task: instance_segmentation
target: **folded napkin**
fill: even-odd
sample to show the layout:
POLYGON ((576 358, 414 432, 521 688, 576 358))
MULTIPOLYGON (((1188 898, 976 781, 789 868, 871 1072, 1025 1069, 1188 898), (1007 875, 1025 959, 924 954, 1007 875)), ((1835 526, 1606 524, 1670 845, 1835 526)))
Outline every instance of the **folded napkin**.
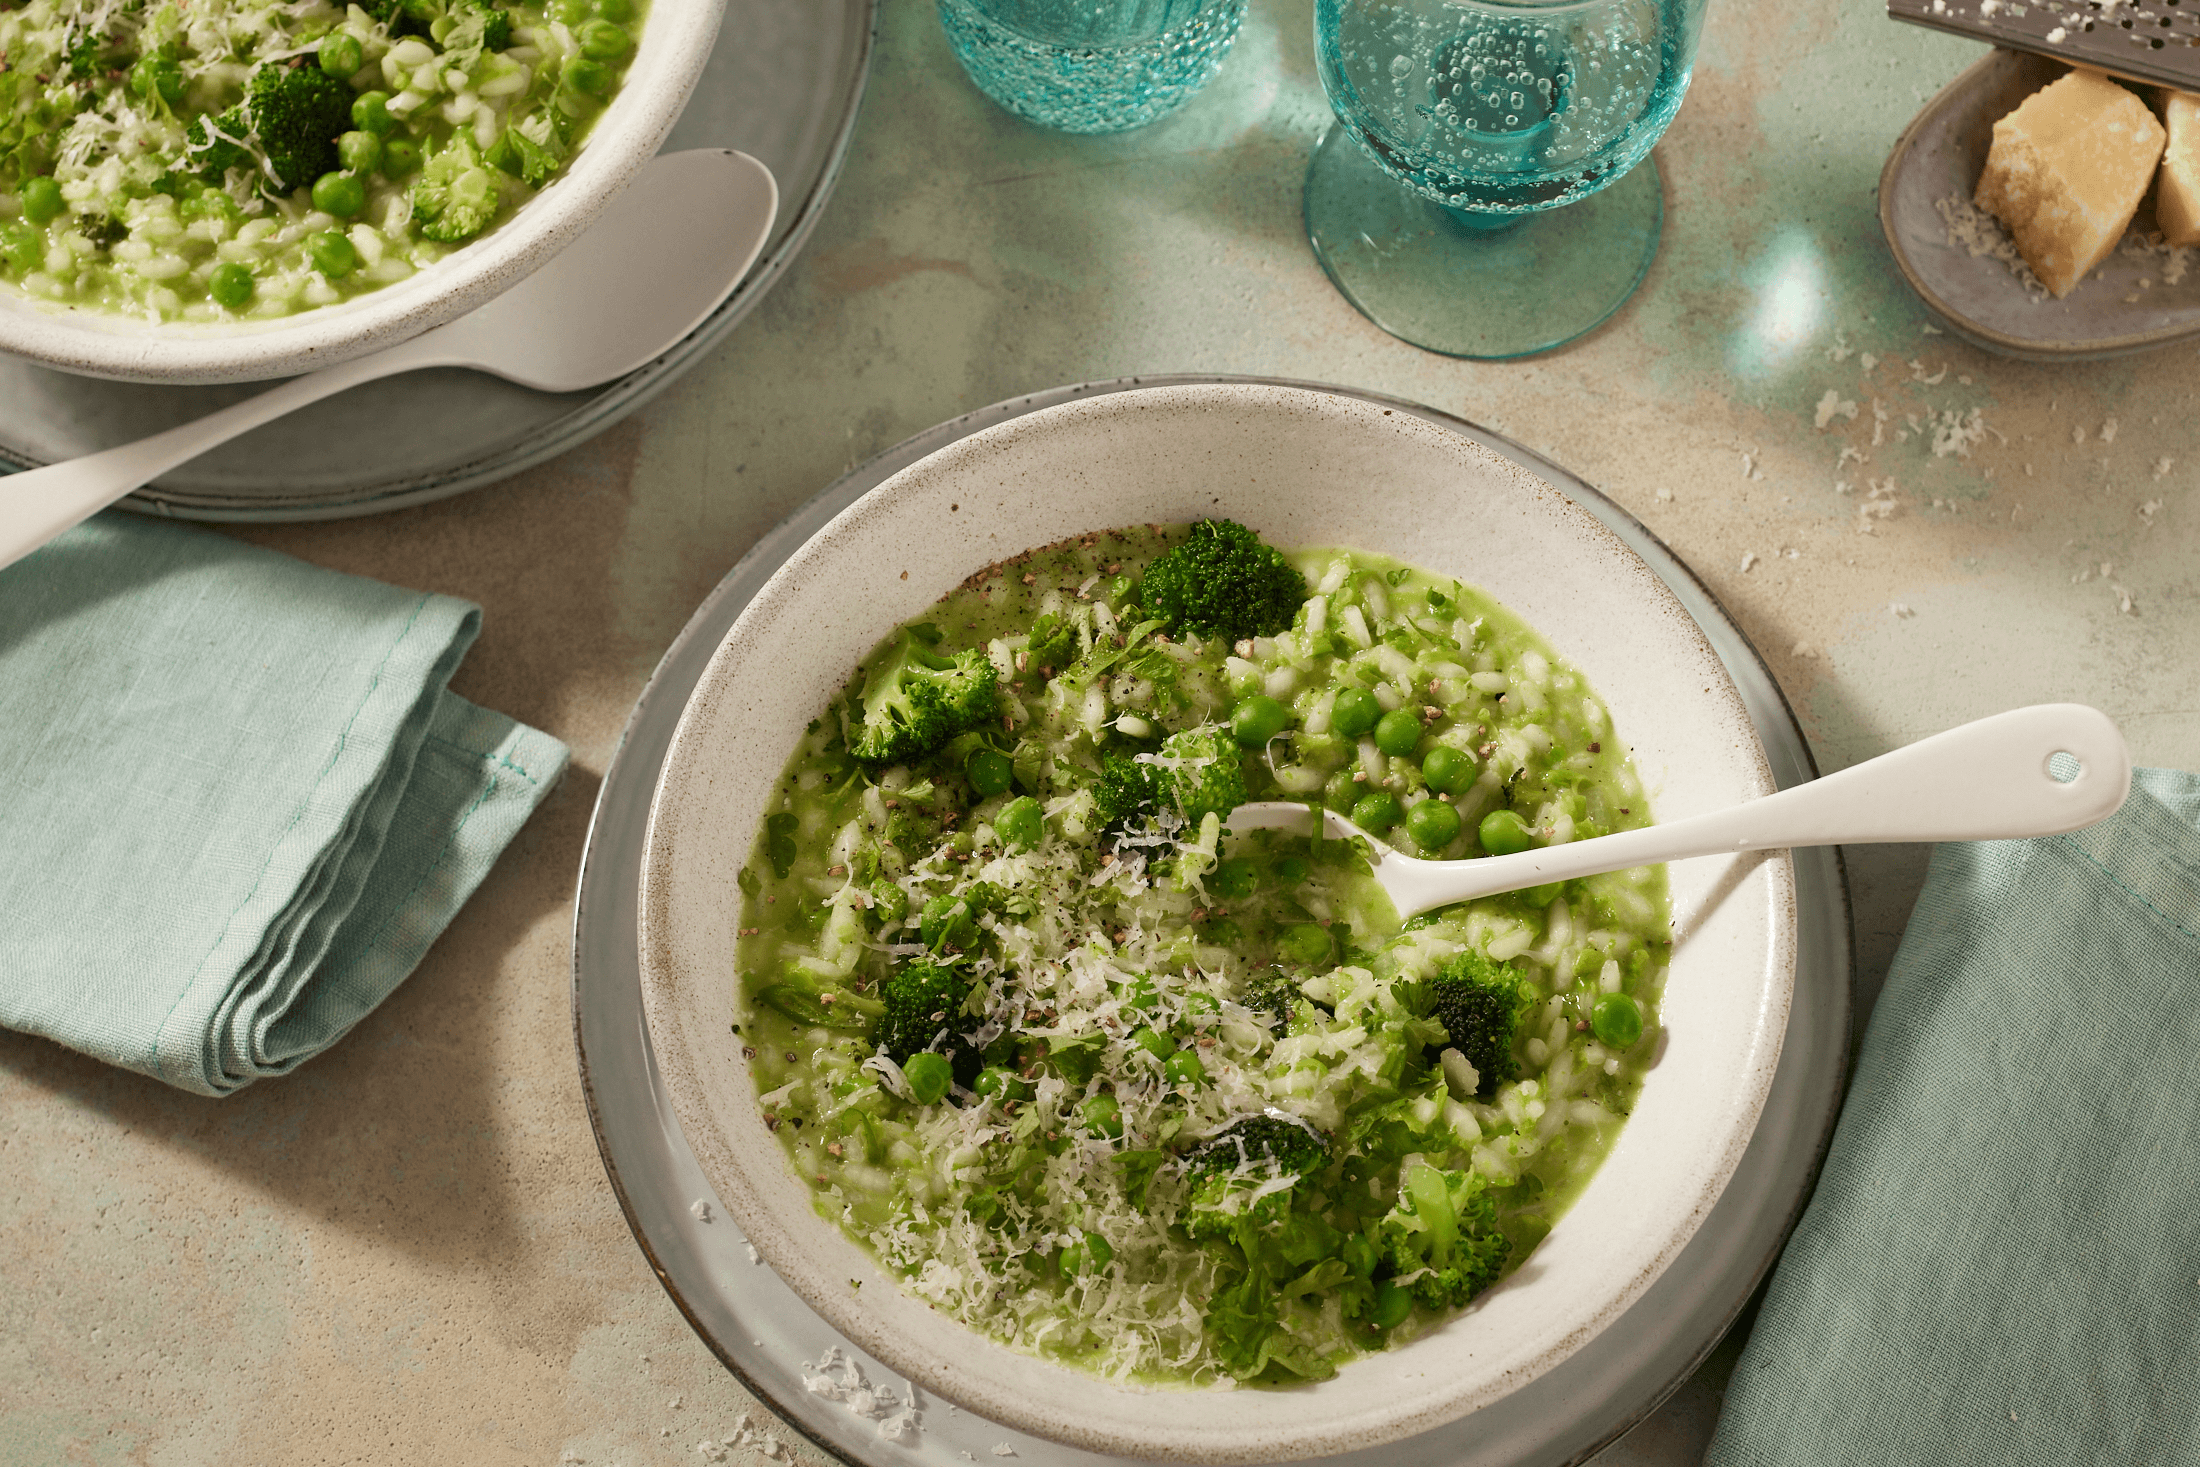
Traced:
POLYGON ((2200 777, 2143 769, 2121 813, 2065 837, 1940 846, 1870 1025, 1820 1184, 1778 1267, 1732 1381, 1708 1461, 1715 1466, 2200 1463, 2200 777))
POLYGON ((0 573, 0 1022, 199 1093, 217 1096, 290 1069, 334 1043, 408 975, 565 768, 561 742, 455 697, 444 686, 479 630, 478 607, 317 568, 213 533, 112 513, 98 517, 0 573))

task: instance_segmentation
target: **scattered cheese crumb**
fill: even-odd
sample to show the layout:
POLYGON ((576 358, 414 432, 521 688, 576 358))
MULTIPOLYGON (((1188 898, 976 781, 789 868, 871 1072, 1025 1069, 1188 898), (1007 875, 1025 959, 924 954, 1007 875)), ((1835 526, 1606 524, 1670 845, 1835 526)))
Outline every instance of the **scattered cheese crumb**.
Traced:
POLYGON ((1740 561, 1740 572, 1745 573, 1750 571, 1759 560, 1754 552, 1745 552, 1740 561))
POLYGON ((1863 371, 1868 374, 1875 370, 1878 364, 1878 358, 1870 352, 1865 352, 1860 355, 1860 365, 1863 371))
POLYGON ((1951 248, 1963 248, 1974 258, 1985 256, 2001 261, 2017 279, 2028 298, 2042 302, 2050 296, 2047 288, 2024 259, 2012 239, 1996 219, 1975 207, 1971 200, 1961 195, 1950 195, 1934 202, 1946 228, 1946 242, 1951 248))
POLYGON ((1004 1442, 995 1445, 992 1449, 992 1455, 999 1457, 1013 1457, 1018 1455, 1010 1444, 1004 1442))
POLYGON ((2111 583, 2111 588, 2118 597, 2118 611, 2124 615, 2136 615, 2135 603, 2131 592, 2120 584, 2111 583))
POLYGON ((2166 476, 2170 471, 2173 465, 2173 459, 2168 456, 2162 456, 2156 462, 2153 469, 2153 477, 2158 480, 2166 476))
POLYGON ((2082 425, 2074 425, 2072 429, 2071 440, 2073 444, 2084 444, 2087 439, 2087 429, 2082 425))
POLYGON ((1836 390, 1828 389, 1816 405, 1815 424, 1820 431, 1826 429, 1837 415, 1850 420, 1857 419, 1859 408, 1855 401, 1842 399, 1836 390))
POLYGON ((705 1199, 697 1199, 691 1204, 690 1213, 697 1221, 708 1224, 714 1219, 709 1201, 705 1199))
POLYGON ((1655 493, 1655 499, 1661 502, 1670 502, 1674 497, 1670 489, 1661 487, 1655 493))
POLYGON ((2050 44, 2060 44, 2068 38, 2068 31, 2065 27, 2058 25, 2049 31, 2045 38, 2050 44))
POLYGON ((2105 444, 2113 443, 2119 430, 2120 424, 2118 419, 2114 417, 2108 417, 2102 424, 2098 433, 2099 441, 2105 444))
POLYGON ((2158 499, 2152 499, 2142 503, 2139 507, 2138 513, 2142 521, 2150 526, 2153 522, 2154 517, 2163 507, 2163 501, 2158 499))
POLYGON ((1817 655, 1817 649, 1807 641, 1799 641, 1793 644, 1791 655, 1798 657, 1811 657, 1817 655))
POLYGON ((1890 602, 1888 608, 1891 614, 1898 619, 1914 618, 1915 613, 1907 604, 1899 602, 1890 602))

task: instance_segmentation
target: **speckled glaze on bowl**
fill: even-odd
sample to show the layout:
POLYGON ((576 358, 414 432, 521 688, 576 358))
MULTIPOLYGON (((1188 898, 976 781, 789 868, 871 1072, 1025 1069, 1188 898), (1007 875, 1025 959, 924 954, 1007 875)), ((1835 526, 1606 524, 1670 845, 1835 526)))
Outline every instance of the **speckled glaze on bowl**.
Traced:
POLYGON ((0 351, 62 371, 128 382, 207 385, 300 375, 388 347, 471 311, 531 274, 585 230, 658 150, 681 113, 710 55, 725 0, 654 0, 625 81, 563 173, 501 225, 405 280, 339 303, 268 321, 208 324, 147 322, 104 312, 35 303, 12 289, 0 290, 0 351))
POLYGON ((1595 520, 1538 480, 1472 442, 1372 403, 1289 387, 1217 385, 1126 392, 1034 413, 958 442, 897 475, 837 517, 779 570, 735 624, 686 706, 655 796, 642 872, 640 948, 645 1015, 673 1108, 719 1198, 776 1271, 833 1326, 919 1385, 996 1421, 1079 1447, 1149 1459, 1228 1464, 1292 1460, 1382 1445, 1461 1417, 1546 1371, 1618 1317, 1687 1242, 1733 1172, 1758 1118, 1784 1031, 1795 963, 1795 877, 1786 856, 1705 859, 1670 868, 1677 944, 1665 996, 1666 1041, 1633 1117, 1589 1189, 1524 1265, 1463 1314, 1405 1347, 1352 1362, 1330 1381, 1282 1390, 1215 1391, 1125 1387, 1020 1353, 963 1327, 906 1294, 812 1205, 765 1126, 735 1037, 737 882, 772 785, 802 728, 874 642, 991 561, 1086 529, 1229 515, 1282 545, 1339 544, 1385 552, 1483 587, 1516 611, 1589 678, 1631 747, 1660 819, 1680 818, 1771 791, 1772 781, 1738 695, 1693 622, 1651 571, 1595 520))

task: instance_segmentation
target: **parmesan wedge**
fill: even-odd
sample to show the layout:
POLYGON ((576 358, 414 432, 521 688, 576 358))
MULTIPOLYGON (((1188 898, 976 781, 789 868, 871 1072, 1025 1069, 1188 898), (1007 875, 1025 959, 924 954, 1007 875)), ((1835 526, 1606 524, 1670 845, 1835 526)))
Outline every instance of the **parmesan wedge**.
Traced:
POLYGON ((2164 112, 2168 140, 2160 168, 2156 199, 2156 222, 2168 245, 2200 245, 2200 95, 2174 91, 2166 94, 2164 112))
POLYGON ((2020 253, 2055 297, 2064 296, 2115 248, 2152 181, 2164 144, 2164 129, 2138 97, 2099 72, 2076 70, 2034 94, 1995 124, 1988 159, 1975 193, 1975 202, 2007 226, 2020 253))

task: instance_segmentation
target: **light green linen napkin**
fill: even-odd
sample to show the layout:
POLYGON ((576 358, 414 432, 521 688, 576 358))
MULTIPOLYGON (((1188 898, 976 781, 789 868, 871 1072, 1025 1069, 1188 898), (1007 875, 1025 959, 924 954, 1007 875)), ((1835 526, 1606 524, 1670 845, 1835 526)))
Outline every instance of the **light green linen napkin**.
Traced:
POLYGON ((1820 1184, 1780 1263, 1734 1376, 1707 1462, 1720 1467, 2200 1463, 2200 777, 2143 769, 2122 812, 2099 825, 2059 838, 1940 846, 1871 1022, 1820 1184))
POLYGON ((332 572, 215 534, 109 512, 0 572, 0 1022, 202 1094, 219 1095, 291 1069, 338 1040, 408 975, 564 769, 568 753, 560 741, 447 693, 445 684, 479 630, 478 607, 332 572))

